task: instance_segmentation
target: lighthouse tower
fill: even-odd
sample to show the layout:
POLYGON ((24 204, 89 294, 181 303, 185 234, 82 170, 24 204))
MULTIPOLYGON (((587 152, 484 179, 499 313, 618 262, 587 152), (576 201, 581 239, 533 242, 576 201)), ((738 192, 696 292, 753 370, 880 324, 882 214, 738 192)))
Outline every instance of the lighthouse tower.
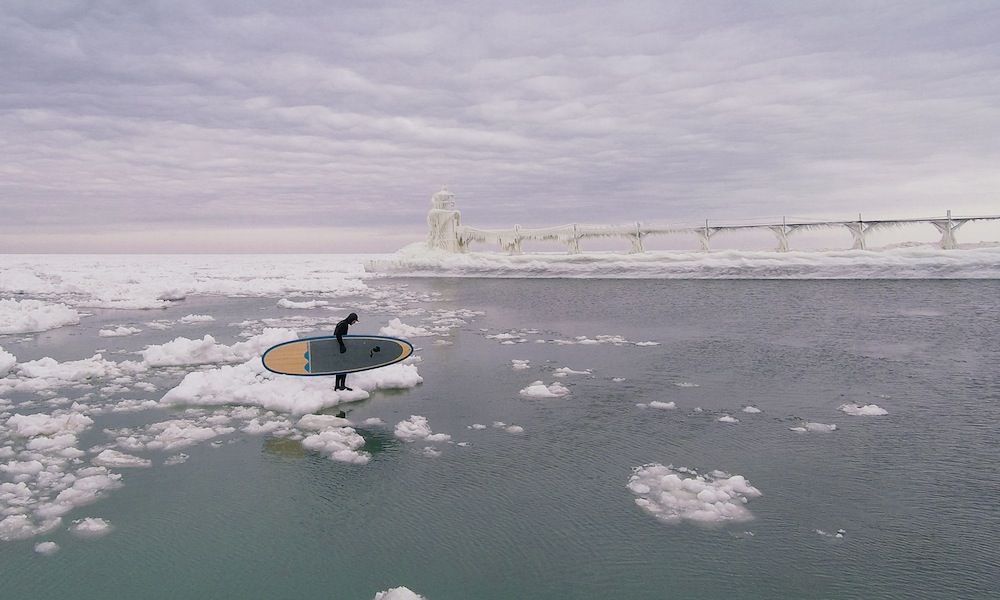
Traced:
POLYGON ((444 187, 431 198, 432 207, 427 216, 429 231, 427 243, 429 248, 445 250, 451 252, 461 252, 462 248, 458 236, 457 231, 460 224, 460 213, 455 209, 454 194, 444 187))

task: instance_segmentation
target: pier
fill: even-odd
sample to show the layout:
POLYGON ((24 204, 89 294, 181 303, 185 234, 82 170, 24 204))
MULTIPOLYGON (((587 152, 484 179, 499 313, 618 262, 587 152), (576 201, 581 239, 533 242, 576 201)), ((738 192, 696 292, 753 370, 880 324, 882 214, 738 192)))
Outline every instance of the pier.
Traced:
POLYGON ((872 232, 917 224, 932 225, 941 235, 939 246, 943 249, 954 249, 957 244, 956 233, 966 222, 1000 220, 1000 215, 974 216, 953 216, 949 209, 943 217, 866 220, 859 214, 857 220, 808 221, 783 219, 779 222, 763 224, 714 224, 706 220, 703 226, 663 226, 638 222, 624 225, 591 225, 571 224, 545 228, 525 228, 518 225, 508 229, 480 229, 463 225, 454 201, 454 194, 444 188, 432 197, 432 207, 428 214, 428 245, 433 248, 459 253, 468 251, 473 243, 490 244, 509 254, 521 254, 523 241, 554 242, 564 245, 569 254, 583 253, 582 242, 589 239, 620 239, 629 244, 630 253, 645 253, 644 241, 653 236, 696 235, 704 252, 712 251, 711 240, 720 233, 754 230, 769 230, 777 239, 776 252, 790 251, 789 237, 795 232, 825 229, 847 229, 853 238, 853 249, 868 250, 868 237, 872 232))

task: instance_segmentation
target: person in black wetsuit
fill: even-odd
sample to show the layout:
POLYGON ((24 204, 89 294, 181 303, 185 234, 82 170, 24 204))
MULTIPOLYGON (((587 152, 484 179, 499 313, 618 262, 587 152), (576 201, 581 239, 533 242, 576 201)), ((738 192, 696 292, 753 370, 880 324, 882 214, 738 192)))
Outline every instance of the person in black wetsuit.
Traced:
MULTIPOLYGON (((340 352, 345 353, 347 349, 342 337, 348 333, 349 327, 358 321, 358 315, 352 312, 343 320, 336 325, 334 332, 340 347, 340 352)), ((339 373, 335 375, 335 390, 341 390, 352 391, 352 388, 346 387, 346 373, 339 373)))

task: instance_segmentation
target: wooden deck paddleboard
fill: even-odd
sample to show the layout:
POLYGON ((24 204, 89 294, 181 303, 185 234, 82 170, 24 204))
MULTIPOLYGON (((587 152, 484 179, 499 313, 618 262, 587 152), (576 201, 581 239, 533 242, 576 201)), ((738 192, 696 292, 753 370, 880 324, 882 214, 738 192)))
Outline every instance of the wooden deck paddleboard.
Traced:
POLYGON ((336 337, 330 336, 307 338, 282 343, 268 349, 262 356, 264 366, 270 371, 281 374, 308 376, 330 375, 355 372, 378 368, 399 362, 411 355, 413 351, 413 345, 402 339, 383 336, 346 335, 342 338, 348 351, 341 353, 336 337))

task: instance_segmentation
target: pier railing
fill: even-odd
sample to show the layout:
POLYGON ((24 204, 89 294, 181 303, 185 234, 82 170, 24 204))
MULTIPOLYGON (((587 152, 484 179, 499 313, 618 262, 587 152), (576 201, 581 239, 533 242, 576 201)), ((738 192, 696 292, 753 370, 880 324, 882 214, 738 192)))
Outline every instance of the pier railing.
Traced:
POLYGON ((482 229, 459 225, 454 228, 456 251, 464 251, 474 243, 493 244, 509 254, 521 254, 523 242, 547 241, 564 244, 571 255, 582 252, 581 242, 590 239, 623 239, 631 244, 631 253, 645 252, 644 241, 653 236, 696 235, 703 251, 711 251, 711 240, 719 233, 754 230, 768 230, 777 238, 777 252, 789 251, 789 236, 796 232, 812 230, 846 228, 853 237, 853 249, 867 249, 869 233, 914 224, 930 224, 942 235, 939 244, 942 249, 956 248, 956 233, 966 222, 1000 220, 1000 215, 980 216, 953 216, 950 209, 944 217, 866 220, 860 214, 857 220, 831 221, 789 221, 783 218, 781 222, 761 224, 712 224, 706 220, 704 226, 664 226, 639 222, 625 225, 591 225, 573 224, 544 228, 525 228, 518 225, 508 229, 482 229))

